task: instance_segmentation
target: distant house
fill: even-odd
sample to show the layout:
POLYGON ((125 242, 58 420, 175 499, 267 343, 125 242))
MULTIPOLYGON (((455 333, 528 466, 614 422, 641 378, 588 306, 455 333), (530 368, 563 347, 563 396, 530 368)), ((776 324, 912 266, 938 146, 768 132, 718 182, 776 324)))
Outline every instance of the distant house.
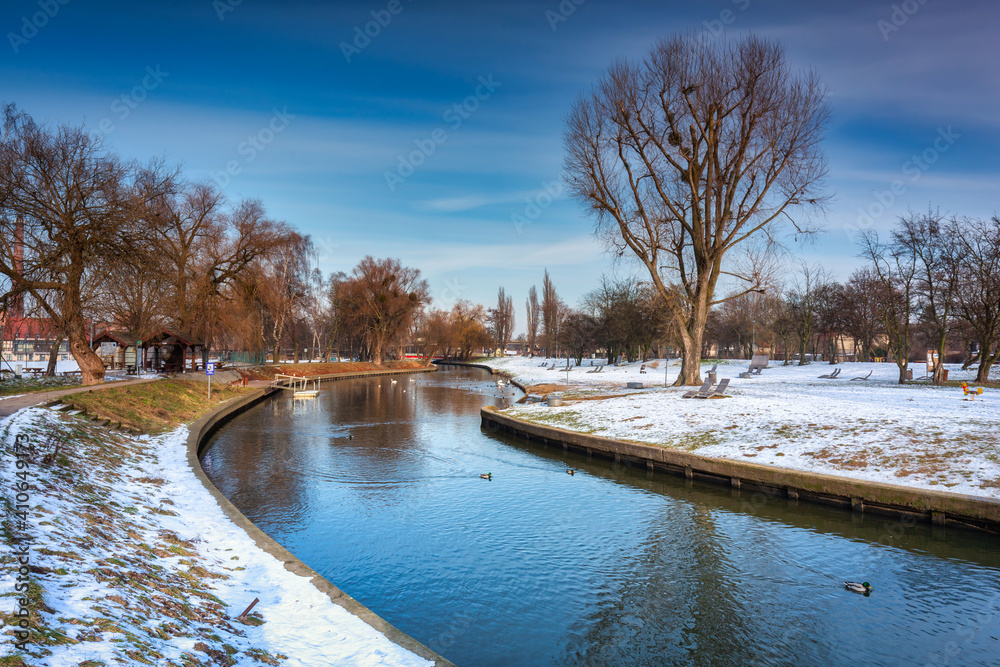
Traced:
MULTIPOLYGON (((4 362, 47 363, 50 356, 51 348, 57 337, 58 330, 48 318, 18 317, 14 316, 6 317, 0 316, 0 354, 4 362)), ((57 360, 64 361, 71 359, 68 340, 64 340, 60 346, 57 360)))

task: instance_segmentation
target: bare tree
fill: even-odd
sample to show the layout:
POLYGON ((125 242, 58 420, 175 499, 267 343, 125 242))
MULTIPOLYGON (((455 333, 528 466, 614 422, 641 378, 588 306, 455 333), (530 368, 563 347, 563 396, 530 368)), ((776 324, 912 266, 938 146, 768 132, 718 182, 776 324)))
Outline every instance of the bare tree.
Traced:
MULTIPOLYGON (((654 286, 668 305, 683 346, 683 365, 677 384, 699 384, 702 340, 709 310, 717 303, 762 286, 761 261, 751 261, 741 268, 722 261, 736 247, 768 246, 781 220, 792 221, 798 233, 810 231, 790 216, 799 208, 822 203, 815 193, 827 171, 820 145, 828 114, 824 91, 815 75, 793 75, 778 44, 752 35, 737 42, 701 42, 678 36, 658 43, 641 63, 615 62, 590 94, 581 97, 572 110, 566 132, 566 168, 571 191, 595 214, 597 230, 619 257, 629 251, 648 270, 654 286), (716 288, 723 275, 737 284, 728 297, 716 299, 716 288)), ((765 254, 746 253, 749 259, 767 259, 765 254)))
POLYGON ((826 275, 822 268, 809 266, 803 262, 801 266, 802 279, 793 286, 786 294, 785 298, 793 329, 799 340, 799 365, 806 365, 806 351, 814 336, 818 322, 819 290, 826 281, 826 275))
POLYGON ((594 347, 598 328, 597 320, 587 313, 576 311, 570 311, 563 320, 560 330, 561 343, 569 353, 575 358, 578 365, 582 362, 582 357, 594 347))
POLYGON ((558 356, 560 314, 561 301, 558 296, 554 285, 546 268, 543 280, 543 291, 541 308, 542 318, 542 326, 546 352, 547 356, 558 356))
POLYGON ((111 266, 129 261, 134 249, 143 243, 144 231, 139 223, 142 211, 151 200, 172 188, 174 176, 155 164, 145 168, 118 158, 80 127, 62 127, 51 131, 21 117, 5 129, 0 170, 0 192, 3 196, 0 231, 0 271, 10 279, 14 290, 31 295, 65 334, 72 354, 80 368, 84 385, 103 382, 104 368, 100 358, 90 347, 87 328, 88 310, 111 266), (16 261, 16 220, 23 220, 22 260, 16 261))
POLYGON ((512 337, 515 324, 515 317, 512 297, 506 295, 504 288, 499 287, 497 307, 489 310, 488 319, 493 337, 502 354, 506 354, 507 346, 512 337))
POLYGON ((862 234, 863 253, 871 262, 871 269, 878 282, 877 299, 888 348, 899 370, 898 384, 905 384, 912 338, 911 333, 917 271, 916 258, 912 253, 900 252, 898 248, 889 247, 881 243, 875 231, 870 230, 862 234))
POLYGON ((958 307, 964 320, 973 333, 980 346, 977 382, 982 383, 988 381, 991 366, 1000 358, 1000 218, 995 216, 990 220, 952 220, 950 236, 955 240, 961 261, 955 264, 959 278, 956 292, 958 307))
POLYGON ((535 286, 531 286, 529 290, 528 297, 526 301, 526 342, 529 353, 529 356, 533 356, 537 342, 540 319, 540 307, 535 286))
MULTIPOLYGON (((259 200, 242 200, 230 208, 219 191, 208 184, 194 184, 179 192, 172 192, 158 198, 149 209, 149 224, 153 231, 152 250, 158 258, 161 274, 168 284, 166 309, 170 319, 175 326, 202 339, 209 346, 224 314, 219 313, 228 301, 226 293, 260 259, 289 241, 289 229, 269 218, 259 200)), ((244 281, 242 286, 253 292, 257 287, 244 281)))
POLYGON ((935 384, 943 384, 945 353, 949 334, 953 325, 958 275, 955 239, 950 238, 943 217, 938 211, 929 210, 924 215, 911 212, 901 218, 892 235, 895 252, 909 257, 916 269, 914 288, 918 320, 937 355, 937 360, 933 367, 933 380, 935 384))
POLYGON ((878 298, 881 286, 871 267, 863 267, 852 274, 844 287, 846 324, 846 332, 854 338, 856 349, 860 348, 858 360, 868 361, 872 358, 875 338, 883 331, 878 298))
MULTIPOLYGON (((275 364, 279 363, 282 344, 286 329, 294 329, 296 312, 303 304, 307 294, 307 283, 310 271, 308 259, 312 251, 312 243, 309 237, 290 232, 283 243, 274 249, 260 265, 261 271, 257 277, 258 288, 263 295, 263 300, 268 310, 272 324, 273 359, 275 364)), ((293 361, 298 361, 297 346, 293 344, 293 361)))
POLYGON ((400 331, 407 329, 420 309, 429 301, 429 288, 427 282, 421 279, 419 270, 402 266, 398 259, 375 259, 367 255, 354 269, 352 276, 343 283, 340 297, 343 321, 357 336, 363 344, 362 355, 381 365, 390 343, 396 339, 400 331))
POLYGON ((449 315, 451 342, 456 356, 463 360, 471 359, 476 351, 490 344, 490 336, 485 325, 486 313, 484 308, 480 305, 471 303, 465 300, 459 300, 455 305, 449 315))

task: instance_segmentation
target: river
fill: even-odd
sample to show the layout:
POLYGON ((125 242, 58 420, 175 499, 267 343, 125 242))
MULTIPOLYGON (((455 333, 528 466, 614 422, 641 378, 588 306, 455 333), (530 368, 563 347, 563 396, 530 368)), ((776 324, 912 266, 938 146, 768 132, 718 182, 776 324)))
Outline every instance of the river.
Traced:
POLYGON ((1000 537, 961 529, 920 525, 699 483, 488 433, 480 428, 479 407, 502 400, 490 374, 476 369, 450 369, 434 373, 341 381, 324 385, 318 399, 294 400, 285 393, 260 403, 216 432, 203 457, 203 468, 219 489, 252 521, 316 571, 389 622, 459 665, 898 665, 997 665, 1000 657, 1000 537), (875 590, 867 597, 843 589, 843 580, 869 581, 875 590))

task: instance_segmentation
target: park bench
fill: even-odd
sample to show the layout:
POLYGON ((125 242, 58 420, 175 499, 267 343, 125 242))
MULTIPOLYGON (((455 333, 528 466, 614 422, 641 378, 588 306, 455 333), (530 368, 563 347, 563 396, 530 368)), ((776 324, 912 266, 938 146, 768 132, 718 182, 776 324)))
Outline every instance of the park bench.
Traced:
POLYGON ((762 370, 768 367, 769 361, 769 355, 753 355, 747 373, 761 375, 762 370))
POLYGON ((727 378, 720 381, 719 385, 713 390, 711 390, 706 393, 700 393, 694 397, 696 398, 706 399, 717 398, 723 398, 730 380, 727 378))

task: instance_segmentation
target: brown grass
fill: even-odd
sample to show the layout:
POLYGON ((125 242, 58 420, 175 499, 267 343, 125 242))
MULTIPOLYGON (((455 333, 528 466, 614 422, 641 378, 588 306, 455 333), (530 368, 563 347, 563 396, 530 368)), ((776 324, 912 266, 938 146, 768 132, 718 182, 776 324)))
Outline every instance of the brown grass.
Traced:
POLYGON ((387 361, 380 365, 369 362, 346 362, 283 364, 276 366, 265 366, 254 369, 261 377, 253 379, 272 379, 277 374, 297 375, 304 377, 341 373, 354 373, 368 371, 397 370, 409 370, 425 368, 429 365, 419 360, 401 360, 399 361, 387 361))
POLYGON ((566 386, 552 383, 541 383, 539 384, 526 386, 527 393, 546 395, 550 393, 564 391, 566 390, 566 386))
POLYGON ((160 433, 183 423, 190 423, 215 406, 230 399, 253 391, 253 389, 234 386, 213 385, 211 401, 207 396, 207 383, 177 379, 166 379, 147 383, 80 393, 63 398, 63 403, 71 405, 75 409, 82 409, 88 415, 134 431, 145 433, 160 433))

